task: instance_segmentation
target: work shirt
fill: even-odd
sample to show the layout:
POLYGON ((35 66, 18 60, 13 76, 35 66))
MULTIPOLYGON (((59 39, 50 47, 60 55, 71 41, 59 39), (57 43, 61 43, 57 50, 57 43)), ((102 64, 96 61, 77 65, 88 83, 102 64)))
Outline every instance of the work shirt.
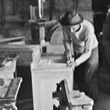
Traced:
POLYGON ((90 56, 92 51, 92 49, 96 48, 98 46, 98 42, 96 37, 94 33, 94 28, 92 24, 88 21, 86 20, 82 20, 84 21, 80 24, 80 28, 79 30, 75 32, 71 32, 70 29, 66 26, 62 26, 63 33, 64 37, 64 43, 67 42, 65 43, 69 43, 71 44, 72 42, 73 47, 73 51, 75 51, 77 53, 81 54, 81 56, 75 60, 77 64, 77 66, 82 63, 86 61, 90 56))

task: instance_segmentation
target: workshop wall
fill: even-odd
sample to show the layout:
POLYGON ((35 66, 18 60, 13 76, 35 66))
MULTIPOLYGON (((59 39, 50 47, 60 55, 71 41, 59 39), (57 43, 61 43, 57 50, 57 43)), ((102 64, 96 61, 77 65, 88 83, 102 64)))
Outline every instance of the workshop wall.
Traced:
POLYGON ((23 13, 22 14, 24 13, 25 14, 29 13, 29 8, 30 0, 1 0, 0 3, 0 16, 3 10, 5 13, 4 14, 5 16, 10 15, 14 15, 23 13))
POLYGON ((93 21, 92 16, 93 15, 91 9, 91 0, 51 0, 51 2, 49 4, 51 4, 51 6, 50 8, 48 4, 49 3, 45 3, 45 10, 46 8, 45 12, 45 16, 49 14, 51 20, 52 19, 59 19, 67 10, 72 9, 77 9, 79 12, 80 13, 87 19, 91 21, 93 21))
MULTIPOLYGON (((10 37, 23 36, 21 35, 26 36, 26 39, 31 39, 31 34, 29 25, 28 21, 30 18, 30 6, 31 0, 1 0, 0 3, 0 24, 1 22, 0 29, 0 34, 4 36, 5 37, 10 37)), ((91 1, 92 0, 45 0, 44 7, 44 17, 48 18, 46 19, 48 20, 55 19, 59 20, 63 14, 64 14, 66 10, 71 9, 78 9, 79 12, 87 19, 91 21, 92 21, 91 1)))

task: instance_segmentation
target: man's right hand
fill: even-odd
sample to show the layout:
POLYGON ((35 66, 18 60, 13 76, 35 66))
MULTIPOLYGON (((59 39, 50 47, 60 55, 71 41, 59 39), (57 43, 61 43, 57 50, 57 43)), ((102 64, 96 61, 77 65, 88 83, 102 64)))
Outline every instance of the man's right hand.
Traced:
POLYGON ((66 64, 67 62, 67 66, 71 67, 72 63, 74 62, 74 58, 69 58, 69 60, 67 60, 66 64))

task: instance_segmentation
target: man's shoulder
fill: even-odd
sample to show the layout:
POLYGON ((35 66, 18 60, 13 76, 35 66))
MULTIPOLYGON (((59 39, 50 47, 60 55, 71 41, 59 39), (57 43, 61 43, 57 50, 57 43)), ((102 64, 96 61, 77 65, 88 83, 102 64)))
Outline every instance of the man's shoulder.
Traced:
POLYGON ((93 23, 92 22, 85 19, 84 19, 82 23, 86 25, 93 25, 93 23))
POLYGON ((88 27, 93 28, 93 23, 85 19, 84 19, 82 23, 83 25, 84 26, 90 28, 88 27))

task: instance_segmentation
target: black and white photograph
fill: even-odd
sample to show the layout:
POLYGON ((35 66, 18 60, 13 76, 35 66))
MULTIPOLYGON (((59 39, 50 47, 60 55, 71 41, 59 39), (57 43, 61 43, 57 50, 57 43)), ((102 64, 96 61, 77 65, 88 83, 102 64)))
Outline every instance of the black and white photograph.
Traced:
POLYGON ((110 29, 110 0, 0 0, 0 110, 110 110, 110 29))

